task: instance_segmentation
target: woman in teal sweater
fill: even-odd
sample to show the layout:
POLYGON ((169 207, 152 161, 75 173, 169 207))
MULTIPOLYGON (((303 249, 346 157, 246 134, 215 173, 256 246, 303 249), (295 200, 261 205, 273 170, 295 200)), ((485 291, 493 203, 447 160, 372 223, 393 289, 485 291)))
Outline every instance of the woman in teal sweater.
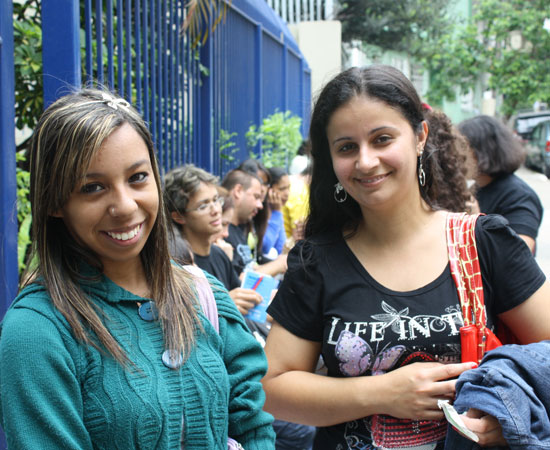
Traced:
POLYGON ((104 91, 84 90, 59 99, 44 112, 36 128, 31 145, 31 193, 34 254, 38 265, 3 319, 0 343, 0 418, 10 448, 71 449, 226 449, 229 435, 247 450, 275 448, 271 416, 262 411, 265 397, 259 382, 268 367, 261 347, 248 332, 240 314, 222 286, 209 276, 219 313, 219 333, 203 313, 197 298, 194 276, 170 262, 167 248, 166 220, 152 138, 140 115, 124 100, 104 91))

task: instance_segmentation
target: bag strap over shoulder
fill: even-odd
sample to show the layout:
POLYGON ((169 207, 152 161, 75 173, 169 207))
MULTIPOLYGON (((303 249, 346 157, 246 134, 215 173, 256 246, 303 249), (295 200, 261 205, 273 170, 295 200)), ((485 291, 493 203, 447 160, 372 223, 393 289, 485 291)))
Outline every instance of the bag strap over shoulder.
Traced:
POLYGON ((464 324, 460 329, 461 343, 461 354, 462 362, 470 361, 480 363, 485 353, 503 344, 487 326, 487 315, 485 306, 482 279, 475 237, 475 227, 477 219, 481 214, 469 215, 465 213, 447 213, 446 231, 449 259, 452 276, 456 284, 461 306, 464 324))
POLYGON ((474 325, 484 328, 486 324, 486 311, 484 305, 484 298, 480 267, 475 238, 475 224, 480 214, 470 215, 463 213, 448 213, 447 217, 446 230, 448 251, 451 273, 457 287, 465 326, 474 325))
POLYGON ((184 268, 195 277, 196 285, 195 285, 197 293, 203 312, 219 334, 219 321, 217 305, 214 296, 212 289, 203 271, 198 267, 190 265, 185 265, 184 268))

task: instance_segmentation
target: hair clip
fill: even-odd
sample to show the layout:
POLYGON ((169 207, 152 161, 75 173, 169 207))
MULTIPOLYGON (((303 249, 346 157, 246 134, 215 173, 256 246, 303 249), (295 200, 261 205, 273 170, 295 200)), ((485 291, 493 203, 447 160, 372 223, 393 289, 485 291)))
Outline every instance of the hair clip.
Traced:
POLYGON ((125 108, 125 109, 130 107, 130 104, 124 99, 120 98, 116 98, 107 93, 103 92, 102 91, 103 103, 104 103, 110 107, 116 110, 117 110, 119 106, 125 108))

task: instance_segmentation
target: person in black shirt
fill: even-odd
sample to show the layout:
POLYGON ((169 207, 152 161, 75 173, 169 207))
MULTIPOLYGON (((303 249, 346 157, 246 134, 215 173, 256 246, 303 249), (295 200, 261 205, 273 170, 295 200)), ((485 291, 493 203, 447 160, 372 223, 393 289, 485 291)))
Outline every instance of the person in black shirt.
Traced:
POLYGON ((539 198, 535 191, 514 173, 524 161, 525 151, 519 142, 505 125, 493 117, 482 115, 464 121, 459 124, 459 130, 465 136, 476 155, 479 173, 476 179, 477 189, 476 196, 481 212, 488 214, 499 214, 507 219, 511 227, 527 244, 534 254, 536 241, 543 214, 543 208, 539 198))
MULTIPOLYGON (((222 213, 223 197, 219 195, 217 187, 218 178, 211 174, 191 164, 172 169, 165 177, 164 197, 176 229, 175 234, 176 239, 178 231, 186 239, 193 252, 194 261, 197 266, 218 278, 226 288, 241 313, 245 315, 251 308, 262 301, 261 295, 250 289, 244 289, 240 287, 240 281, 227 256, 220 248, 212 244, 212 237, 222 230, 222 213)), ((176 260, 179 255, 174 255, 176 260)))
MULTIPOLYGON (((186 239, 193 251, 193 259, 197 266, 213 275, 223 283, 241 313, 245 316, 250 308, 261 302, 262 298, 257 291, 240 288, 240 281, 229 259, 222 249, 212 244, 212 238, 222 230, 222 203, 217 184, 218 179, 204 170, 189 164, 169 171, 165 177, 164 196, 173 221, 181 231, 181 236, 186 239)), ((314 431, 313 427, 282 421, 275 421, 273 426, 277 436, 276 447, 282 449, 298 448, 291 446, 295 444, 305 449, 310 447, 314 431)), ((250 331, 263 346, 269 331, 269 323, 259 323, 245 317, 245 321, 250 331)))
MULTIPOLYGON (((318 426, 314 450, 360 448, 404 448, 443 449, 447 425, 436 401, 454 398, 456 377, 477 364, 460 362, 461 348, 459 328, 464 324, 460 302, 450 271, 446 235, 448 210, 436 205, 439 190, 447 187, 446 171, 454 168, 437 166, 442 159, 433 156, 439 149, 432 144, 421 102, 411 82, 397 69, 383 64, 345 70, 326 85, 317 99, 310 123, 313 169, 305 236, 289 253, 287 272, 268 310, 274 321, 265 346, 269 367, 263 382, 266 393, 265 409, 277 418, 318 426), (329 372, 325 377, 314 372, 320 354, 329 372), (398 421, 400 442, 396 445, 394 432, 384 431, 398 421)), ((489 323, 497 318, 510 328, 522 344, 550 339, 550 286, 527 247, 500 216, 490 215, 478 218, 475 231, 489 323)), ((481 446, 505 445, 498 419, 472 409, 462 418, 468 428, 477 434, 481 446)))
POLYGON ((229 191, 229 195, 232 197, 235 209, 232 222, 229 226, 229 235, 226 240, 233 245, 234 249, 233 265, 240 277, 246 267, 259 272, 274 276, 285 272, 287 254, 279 255, 275 260, 264 264, 257 264, 253 250, 257 249, 257 245, 249 245, 249 233, 252 219, 263 207, 263 194, 261 182, 257 176, 239 169, 229 171, 222 181, 222 186, 229 191))

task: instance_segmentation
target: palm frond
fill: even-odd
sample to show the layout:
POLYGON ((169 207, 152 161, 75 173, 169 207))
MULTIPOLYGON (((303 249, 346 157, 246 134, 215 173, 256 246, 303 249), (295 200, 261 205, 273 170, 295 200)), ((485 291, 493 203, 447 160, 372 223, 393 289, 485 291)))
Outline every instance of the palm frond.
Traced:
POLYGON ((189 0, 185 6, 185 18, 181 28, 182 35, 187 33, 194 48, 200 41, 204 44, 211 33, 213 33, 222 20, 225 21, 228 6, 231 4, 231 0, 189 0))

